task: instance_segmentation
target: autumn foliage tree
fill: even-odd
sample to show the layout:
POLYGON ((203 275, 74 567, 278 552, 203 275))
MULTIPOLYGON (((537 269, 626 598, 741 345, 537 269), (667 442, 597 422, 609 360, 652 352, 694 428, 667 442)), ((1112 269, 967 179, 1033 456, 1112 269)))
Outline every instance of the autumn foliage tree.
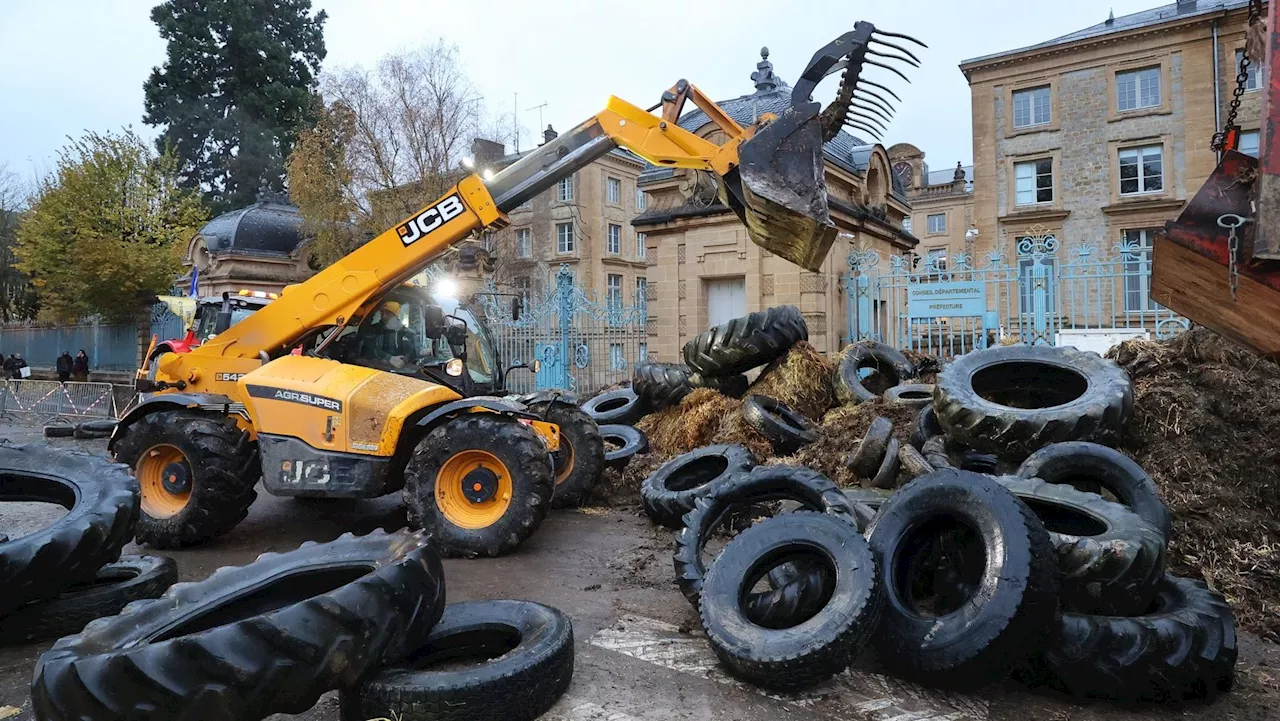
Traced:
POLYGON ((38 296, 28 277, 17 268, 14 253, 17 229, 25 201, 25 193, 17 175, 8 171, 6 165, 0 163, 0 322, 23 321, 33 319, 38 308, 38 296))
POLYGON ((482 136, 502 141, 497 122, 487 122, 481 97, 459 64, 457 49, 441 41, 422 50, 387 55, 373 69, 343 68, 320 79, 324 105, 317 110, 320 119, 314 128, 301 133, 288 165, 290 196, 300 208, 308 234, 313 236, 318 257, 326 264, 341 257, 442 195, 463 174, 462 164, 473 138, 482 136))
POLYGON ((186 243, 208 218, 196 192, 180 186, 179 163, 172 154, 158 155, 131 130, 118 135, 90 133, 60 150, 56 170, 42 180, 20 221, 14 252, 19 270, 28 275, 40 294, 42 319, 67 322, 95 314, 110 320, 125 320, 135 316, 141 296, 168 292, 182 269, 180 259, 186 243))

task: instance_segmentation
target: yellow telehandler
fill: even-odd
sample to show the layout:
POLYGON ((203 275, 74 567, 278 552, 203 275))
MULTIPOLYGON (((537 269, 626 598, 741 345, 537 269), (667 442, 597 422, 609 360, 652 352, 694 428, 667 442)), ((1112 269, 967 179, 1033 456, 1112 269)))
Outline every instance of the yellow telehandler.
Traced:
POLYGON ((556 480, 551 458, 563 439, 549 413, 499 397, 474 394, 475 383, 495 373, 481 328, 455 310, 427 301, 406 315, 404 284, 455 245, 483 229, 503 228, 508 212, 616 147, 624 147, 656 165, 713 172, 720 182, 720 199, 744 221, 753 242, 808 269, 818 269, 836 236, 826 199, 822 145, 846 125, 863 128, 866 115, 888 119, 893 110, 882 85, 861 77, 867 64, 898 71, 888 61, 917 65, 916 57, 893 39, 914 40, 861 23, 816 53, 793 89, 791 107, 744 128, 692 85, 681 79, 647 110, 611 97, 604 110, 485 181, 471 174, 434 202, 242 320, 189 352, 159 354, 150 373, 140 371, 139 390, 150 395, 120 420, 109 445, 118 460, 131 466, 141 483, 143 510, 137 540, 160 548, 193 545, 226 532, 246 516, 259 476, 267 493, 286 496, 373 497, 403 489, 411 523, 431 533, 442 554, 497 555, 515 548, 534 531, 547 512, 556 480), (677 122, 687 101, 699 107, 723 132, 723 142, 712 142, 681 128, 677 122), (822 112, 811 94, 820 80, 842 72, 837 99, 822 112), (399 352, 410 316, 416 325, 407 335, 425 347, 399 352))

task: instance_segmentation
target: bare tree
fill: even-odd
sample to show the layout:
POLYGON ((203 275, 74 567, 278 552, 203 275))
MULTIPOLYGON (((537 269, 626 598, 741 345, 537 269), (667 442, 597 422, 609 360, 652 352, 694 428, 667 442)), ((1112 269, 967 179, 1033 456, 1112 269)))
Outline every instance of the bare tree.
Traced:
MULTIPOLYGON (((460 65, 456 47, 440 41, 424 49, 385 56, 374 69, 341 68, 320 78, 324 105, 318 127, 302 135, 289 162, 290 191, 315 239, 320 262, 330 263, 443 194, 465 171, 461 162, 469 152, 471 140, 501 126, 486 119, 481 96, 460 65)), ((500 142, 506 137, 489 137, 500 142)))

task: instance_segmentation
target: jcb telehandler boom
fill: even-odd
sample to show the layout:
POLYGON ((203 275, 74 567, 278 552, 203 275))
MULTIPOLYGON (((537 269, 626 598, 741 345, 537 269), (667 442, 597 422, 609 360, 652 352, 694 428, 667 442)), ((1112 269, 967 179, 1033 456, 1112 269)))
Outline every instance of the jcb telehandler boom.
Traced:
MULTIPOLYGON (((791 107, 744 128, 688 82, 680 81, 649 111, 611 97, 603 111, 485 181, 475 175, 464 178, 444 196, 189 353, 160 355, 153 382, 139 381, 153 395, 122 418, 110 444, 118 459, 133 466, 143 488, 143 515, 137 539, 162 547, 196 543, 227 531, 245 516, 260 472, 265 490, 274 494, 371 498, 403 487, 412 522, 429 529, 444 552, 493 555, 511 549, 531 533, 545 513, 553 488, 549 452, 561 442, 557 426, 523 406, 495 398, 465 397, 461 389, 408 372, 394 372, 334 361, 326 351, 346 329, 403 325, 399 303, 384 302, 388 294, 478 229, 504 227, 507 213, 617 146, 631 150, 655 165, 712 172, 721 181, 721 199, 743 219, 754 242, 806 268, 818 269, 834 238, 824 183, 823 143, 847 123, 859 128, 868 112, 887 119, 893 106, 872 88, 888 89, 861 77, 864 67, 895 60, 916 66, 914 54, 887 38, 902 38, 859 21, 853 30, 817 52, 793 90, 791 107), (680 127, 677 120, 690 100, 725 134, 722 142, 712 142, 680 127), (840 70, 843 74, 836 100, 823 113, 810 94, 821 79, 840 70), (300 344, 309 349, 300 356, 289 351, 300 344)), ((448 326, 437 307, 424 309, 421 333, 434 349, 448 326)), ((456 374, 486 372, 470 359, 450 365, 456 374)))

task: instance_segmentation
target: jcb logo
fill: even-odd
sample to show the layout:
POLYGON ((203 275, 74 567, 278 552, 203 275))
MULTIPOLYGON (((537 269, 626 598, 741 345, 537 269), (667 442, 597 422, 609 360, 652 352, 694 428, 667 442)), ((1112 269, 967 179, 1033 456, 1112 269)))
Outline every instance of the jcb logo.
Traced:
POLYGON ((454 194, 425 210, 414 218, 398 226, 396 230, 404 245, 408 246, 437 229, 445 223, 457 217, 463 213, 465 208, 458 195, 454 194))

